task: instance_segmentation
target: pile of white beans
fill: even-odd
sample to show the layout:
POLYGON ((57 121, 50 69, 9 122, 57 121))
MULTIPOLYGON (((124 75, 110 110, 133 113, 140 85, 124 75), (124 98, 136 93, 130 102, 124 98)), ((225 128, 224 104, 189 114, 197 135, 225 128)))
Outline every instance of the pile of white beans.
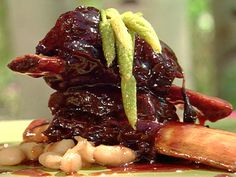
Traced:
POLYGON ((0 147, 0 165, 17 165, 25 161, 39 161, 39 163, 45 167, 53 169, 59 169, 67 173, 75 172, 84 167, 88 167, 95 163, 102 165, 112 165, 114 166, 129 163, 134 161, 136 157, 135 152, 129 148, 117 145, 115 146, 100 145, 95 147, 92 143, 83 138, 79 136, 74 138, 77 142, 76 145, 72 139, 64 139, 60 141, 53 143, 47 144, 43 143, 29 142, 24 142, 16 146, 11 146, 3 147, 5 146, 0 147))

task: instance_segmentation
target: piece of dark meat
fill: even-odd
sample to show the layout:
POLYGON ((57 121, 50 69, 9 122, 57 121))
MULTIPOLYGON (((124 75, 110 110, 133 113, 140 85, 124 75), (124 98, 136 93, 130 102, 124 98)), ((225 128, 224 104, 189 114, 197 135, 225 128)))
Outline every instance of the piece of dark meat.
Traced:
MULTIPOLYGON (((96 86, 98 87, 75 88, 71 88, 64 92, 59 91, 52 94, 49 100, 49 107, 53 115, 57 115, 61 110, 73 110, 78 113, 77 119, 80 119, 78 115, 83 114, 89 114, 93 117, 97 117, 98 120, 100 116, 101 117, 112 116, 120 119, 127 120, 123 108, 121 93, 119 88, 108 86, 96 86)), ((140 89, 138 89, 137 96, 138 118, 140 120, 147 120, 162 123, 169 120, 178 121, 178 118, 176 114, 176 110, 173 104, 168 102, 167 100, 161 97, 158 97, 151 92, 140 89)), ((67 117, 67 115, 63 115, 63 116, 67 117)))
MULTIPOLYGON (((67 61, 61 57, 55 56, 48 57, 40 55, 35 55, 29 54, 21 57, 18 57, 9 64, 8 66, 14 71, 27 74, 33 77, 41 77, 43 76, 47 83, 53 88, 57 90, 65 90, 68 88, 75 86, 82 86, 109 85, 120 86, 120 78, 118 68, 115 62, 112 67, 108 68, 104 65, 100 63, 100 59, 92 60, 79 56, 78 55, 76 61, 72 62, 71 60, 67 61)), ((183 76, 174 53, 165 43, 161 42, 162 48, 162 54, 157 54, 153 52, 149 45, 137 36, 136 39, 136 43, 134 67, 133 73, 137 81, 137 85, 140 87, 145 87, 155 92, 167 92, 175 77, 182 78, 183 76)))
MULTIPOLYGON (((37 71, 39 66, 35 65, 38 61, 33 60, 34 56, 26 55, 16 62, 9 63, 9 67, 13 70, 19 72, 28 74, 34 77, 44 76, 44 78, 51 87, 57 90, 65 90, 68 88, 75 86, 88 86, 102 84, 120 86, 120 80, 119 71, 116 60, 110 68, 106 67, 106 62, 104 58, 101 43, 101 38, 99 33, 98 26, 100 19, 99 11, 97 9, 89 7, 79 7, 73 11, 68 12, 60 16, 55 25, 48 33, 43 40, 41 40, 36 48, 36 53, 55 58, 59 58, 65 62, 60 62, 61 66, 56 66, 53 70, 55 74, 51 72, 34 73, 35 69, 37 71), (27 70, 24 66, 31 64, 37 68, 27 70), (63 73, 61 71, 63 67, 63 73)), ((134 66, 133 73, 137 81, 138 87, 145 87, 156 92, 161 92, 166 93, 176 77, 181 78, 183 77, 181 68, 174 53, 165 43, 161 42, 162 47, 163 49, 161 54, 155 53, 149 45, 136 34, 135 47, 134 66)))
POLYGON ((45 133, 48 138, 52 141, 57 141, 63 138, 70 138, 79 135, 95 143, 96 145, 103 144, 113 145, 120 144, 135 150, 138 155, 139 159, 151 161, 155 159, 156 152, 153 146, 155 134, 158 129, 164 122, 171 121, 179 121, 175 107, 164 99, 142 90, 138 90, 137 96, 138 110, 138 117, 137 130, 133 129, 128 122, 123 109, 121 97, 120 89, 107 87, 95 87, 79 89, 77 88, 70 89, 65 92, 56 92, 52 94, 49 103, 49 107, 51 108, 54 118, 48 129, 45 133))
MULTIPOLYGON (((48 56, 58 56, 67 62, 66 71, 60 75, 62 77, 45 77, 46 82, 53 88, 57 90, 64 90, 71 86, 103 84, 111 84, 120 85, 120 78, 118 68, 116 62, 109 68, 106 67, 106 62, 104 58, 99 30, 98 28, 100 20, 100 14, 98 10, 90 7, 87 8, 79 7, 73 11, 68 12, 60 16, 55 25, 46 36, 43 40, 41 40, 36 48, 36 53, 48 56)), ((165 91, 171 84, 175 77, 182 77, 182 71, 177 61, 177 59, 173 51, 165 44, 161 42, 162 48, 163 46, 162 54, 155 53, 149 45, 143 40, 136 36, 135 47, 134 68, 133 72, 139 86, 144 86, 159 91, 165 91)))
POLYGON ((65 61, 58 57, 52 57, 42 56, 33 54, 29 54, 19 57, 17 57, 8 65, 10 69, 11 69, 18 72, 29 75, 34 78, 46 76, 53 76, 58 75, 58 77, 61 73, 65 72, 65 65, 66 65, 65 61))

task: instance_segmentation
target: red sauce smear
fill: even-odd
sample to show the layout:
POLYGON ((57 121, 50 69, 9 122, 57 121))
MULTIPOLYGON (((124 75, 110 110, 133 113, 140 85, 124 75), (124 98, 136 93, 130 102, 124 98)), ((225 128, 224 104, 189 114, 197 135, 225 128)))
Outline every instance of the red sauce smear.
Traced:
POLYGON ((124 173, 131 172, 129 173, 146 172, 175 172, 179 170, 190 170, 193 168, 186 166, 171 164, 131 164, 131 165, 115 167, 109 167, 107 168, 111 170, 110 171, 96 172, 89 175, 95 176, 111 174, 118 173, 124 173))
POLYGON ((75 172, 73 173, 67 174, 74 177, 81 177, 85 175, 81 174, 77 173, 79 172, 75 172))
POLYGON ((233 177, 233 176, 226 174, 221 174, 214 176, 215 177, 233 177))
POLYGON ((23 169, 12 172, 13 174, 20 175, 24 175, 36 177, 47 176, 51 176, 51 174, 44 172, 36 168, 30 168, 32 169, 28 168, 30 169, 23 169))
MULTIPOLYGON (((70 176, 77 177, 81 177, 85 175, 83 174, 81 174, 77 172, 73 172, 69 173, 65 173, 65 176, 70 176)), ((62 173, 64 173, 63 171, 62 173)), ((62 176, 61 174, 60 176, 62 176)))

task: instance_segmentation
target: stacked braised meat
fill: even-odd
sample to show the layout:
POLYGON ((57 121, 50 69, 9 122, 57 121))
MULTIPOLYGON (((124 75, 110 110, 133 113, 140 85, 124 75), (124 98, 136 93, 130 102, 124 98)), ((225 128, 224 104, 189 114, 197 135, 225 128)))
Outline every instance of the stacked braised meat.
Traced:
MULTIPOLYGON (((140 160, 154 161, 156 156, 156 151, 154 147, 154 137, 156 132, 161 125, 168 121, 179 121, 174 104, 167 100, 172 83, 175 78, 183 78, 182 71, 173 52, 167 45, 161 42, 162 48, 162 54, 155 53, 149 45, 137 35, 135 39, 135 50, 133 74, 137 82, 137 96, 138 118, 136 131, 131 127, 123 110, 120 86, 120 80, 119 69, 116 61, 109 67, 107 67, 102 48, 101 39, 98 28, 100 20, 100 14, 98 10, 94 8, 79 7, 73 11, 68 12, 60 16, 55 25, 49 32, 43 40, 41 40, 36 48, 36 55, 27 55, 18 58, 9 64, 10 68, 15 71, 27 74, 34 77, 39 77, 43 76, 48 85, 57 91, 50 96, 49 104, 53 117, 49 127, 45 132, 45 134, 50 142, 79 135, 97 144, 115 145, 120 144, 135 150, 140 160)), ((186 94, 184 101, 186 110, 191 110, 186 94)), ((191 115, 191 111, 187 111, 190 123, 195 117, 191 115)))

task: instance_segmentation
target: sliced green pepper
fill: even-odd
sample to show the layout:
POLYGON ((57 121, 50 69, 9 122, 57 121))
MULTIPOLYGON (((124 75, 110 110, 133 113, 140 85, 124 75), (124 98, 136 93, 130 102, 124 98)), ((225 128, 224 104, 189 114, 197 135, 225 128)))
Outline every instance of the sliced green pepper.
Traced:
POLYGON ((113 8, 108 8, 110 9, 106 9, 105 11, 108 18, 111 18, 116 16, 120 16, 119 12, 115 9, 113 8))
POLYGON ((133 75, 128 79, 124 79, 126 78, 121 77, 121 87, 122 95, 123 105, 125 112, 126 115, 131 126, 135 129, 136 129, 137 115, 137 101, 136 81, 133 75))
MULTIPOLYGON (((133 49, 131 48, 125 48, 125 47, 120 41, 116 41, 117 51, 118 59, 119 71, 122 79, 123 78, 124 78, 128 80, 132 75, 133 67, 133 49)), ((130 42, 132 42, 132 39, 130 35, 130 42)))
POLYGON ((155 52, 160 53, 161 53, 162 48, 158 37, 155 31, 150 23, 141 16, 139 15, 141 14, 135 14, 131 12, 127 12, 122 15, 122 18, 126 26, 131 30, 139 34, 141 38, 142 38, 152 47, 155 52))
POLYGON ((113 30, 109 20, 108 20, 106 16, 106 12, 103 10, 101 10, 101 22, 99 24, 99 30, 101 35, 102 41, 102 46, 105 58, 107 62, 107 66, 109 67, 112 63, 114 60, 116 55, 115 50, 115 38, 113 30))
POLYGON ((123 45, 126 50, 131 50, 132 48, 132 43, 129 41, 132 41, 132 39, 129 33, 128 34, 128 30, 121 18, 119 15, 119 19, 117 15, 117 17, 111 18, 111 24, 116 36, 116 39, 123 45))
POLYGON ((109 14, 111 19, 110 19, 112 27, 114 31, 116 38, 116 44, 118 60, 119 70, 121 78, 121 84, 122 100, 125 112, 129 122, 131 126, 135 129, 135 127, 137 120, 137 110, 136 81, 132 73, 133 71, 134 46, 134 34, 129 33, 129 32, 122 19, 118 12, 113 10, 110 10, 109 14))
POLYGON ((100 33, 101 33, 104 55, 107 61, 108 66, 110 66, 114 60, 117 51, 118 62, 121 81, 121 85, 122 99, 125 113, 131 126, 135 129, 135 126, 137 122, 137 99, 136 92, 137 94, 136 85, 136 81, 133 75, 133 66, 135 34, 136 32, 142 38, 152 47, 155 52, 161 53, 162 49, 157 35, 150 23, 142 17, 142 13, 138 13, 126 12, 121 15, 119 13, 116 9, 111 8, 106 10, 101 10, 101 21, 99 25, 100 33))

